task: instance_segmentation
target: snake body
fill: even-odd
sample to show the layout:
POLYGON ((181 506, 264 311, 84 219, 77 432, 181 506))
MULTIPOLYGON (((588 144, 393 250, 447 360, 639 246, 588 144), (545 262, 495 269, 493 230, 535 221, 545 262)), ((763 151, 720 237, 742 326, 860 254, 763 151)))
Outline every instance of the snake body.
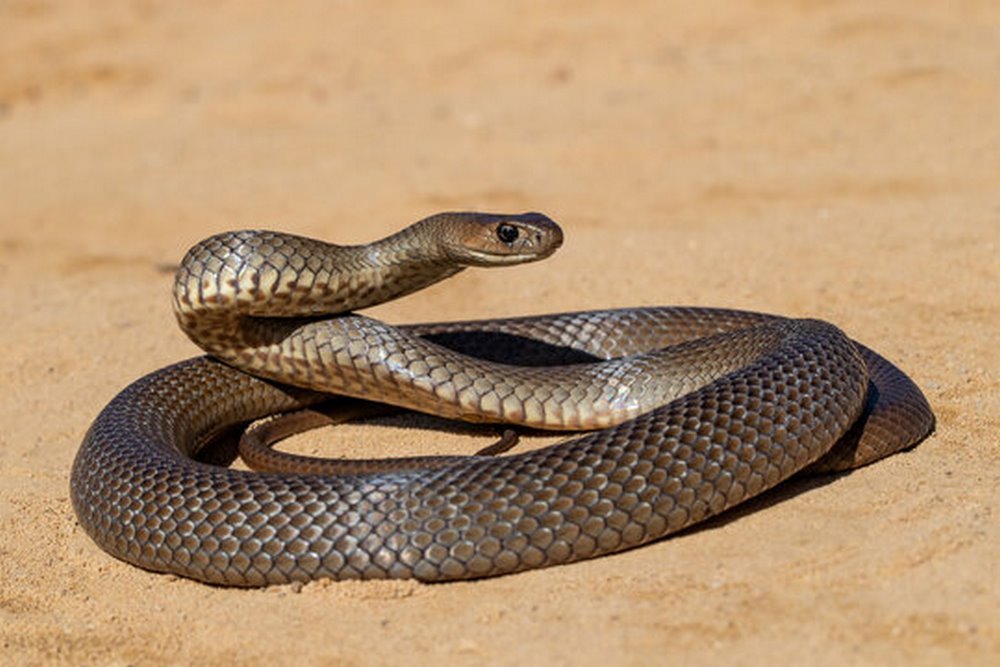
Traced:
POLYGON ((71 474, 71 499, 82 527, 105 551, 138 566, 218 584, 252 586, 322 578, 414 578, 437 581, 497 575, 584 559, 648 543, 734 506, 806 468, 820 471, 849 469, 913 445, 933 429, 933 414, 919 389, 897 367, 827 323, 715 308, 638 308, 395 327, 349 312, 422 288, 468 267, 518 263, 548 256, 563 242, 558 226, 541 214, 501 215, 459 213, 434 216, 368 246, 337 246, 286 234, 250 231, 220 234, 195 245, 182 262, 175 281, 174 304, 180 326, 210 354, 155 371, 126 388, 99 414, 80 447, 71 474), (308 407, 328 398, 326 392, 366 398, 457 419, 511 423, 558 430, 600 429, 545 448, 512 455, 455 457, 443 465, 339 476, 239 471, 194 460, 217 433, 264 416, 308 407))

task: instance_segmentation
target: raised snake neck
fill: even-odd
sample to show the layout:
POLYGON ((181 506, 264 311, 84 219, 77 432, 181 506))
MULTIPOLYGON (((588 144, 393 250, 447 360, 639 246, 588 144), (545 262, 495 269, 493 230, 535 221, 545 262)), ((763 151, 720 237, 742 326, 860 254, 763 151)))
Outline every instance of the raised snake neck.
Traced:
POLYGON ((623 309, 395 328, 354 314, 318 321, 319 314, 349 310, 413 291, 471 266, 528 261, 549 255, 563 240, 558 227, 542 215, 441 214, 368 246, 342 247, 274 232, 232 232, 207 239, 188 252, 175 279, 175 305, 182 328, 211 354, 159 370, 135 382, 111 401, 87 433, 72 469, 70 494, 81 525, 104 550, 135 565, 213 583, 250 586, 321 578, 415 578, 432 581, 490 576, 593 557, 650 542, 751 498, 805 468, 841 471, 916 444, 933 428, 933 416, 920 390, 896 367, 827 323, 727 310, 684 308, 623 309), (322 391, 365 397, 449 417, 560 429, 606 428, 538 450, 500 457, 458 457, 442 466, 343 476, 243 472, 193 460, 214 433, 264 416, 314 405, 327 397, 322 391))

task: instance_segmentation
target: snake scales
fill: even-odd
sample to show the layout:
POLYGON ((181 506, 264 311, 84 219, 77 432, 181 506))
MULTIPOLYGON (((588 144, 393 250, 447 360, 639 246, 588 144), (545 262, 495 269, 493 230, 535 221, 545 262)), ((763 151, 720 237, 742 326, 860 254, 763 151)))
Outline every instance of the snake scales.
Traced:
POLYGON ((459 213, 434 216, 367 246, 338 246, 273 232, 231 232, 204 240, 189 251, 177 273, 173 297, 180 326, 210 354, 154 372, 127 387, 99 414, 80 447, 71 474, 71 498, 82 528, 108 553, 144 568, 219 584, 251 586, 319 578, 416 578, 429 581, 491 576, 588 558, 650 542, 734 506, 804 469, 842 471, 915 444, 933 428, 933 416, 920 390, 896 367, 827 323, 721 309, 653 308, 610 310, 394 328, 350 312, 424 287, 472 265, 514 264, 549 256, 562 242, 562 230, 542 214, 502 215, 459 213), (275 413, 301 409, 328 398, 323 392, 359 396, 457 419, 504 422, 557 430, 600 429, 545 448, 512 455, 454 457, 441 465, 340 476, 244 472, 197 461, 201 449, 223 430, 275 413))

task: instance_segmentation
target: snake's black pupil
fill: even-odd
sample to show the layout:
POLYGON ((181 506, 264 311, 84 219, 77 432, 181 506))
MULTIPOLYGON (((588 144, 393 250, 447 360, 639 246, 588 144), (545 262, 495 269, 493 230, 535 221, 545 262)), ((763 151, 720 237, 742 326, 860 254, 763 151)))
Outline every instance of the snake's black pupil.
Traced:
POLYGON ((503 242, 509 244, 518 238, 519 232, 518 228, 509 224, 500 224, 497 229, 497 237, 503 242))

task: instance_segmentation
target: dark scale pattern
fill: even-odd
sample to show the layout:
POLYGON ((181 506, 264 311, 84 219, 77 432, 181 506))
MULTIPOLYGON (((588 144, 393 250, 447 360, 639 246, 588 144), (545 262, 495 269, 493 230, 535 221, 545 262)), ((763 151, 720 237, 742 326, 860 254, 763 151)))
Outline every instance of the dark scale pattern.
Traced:
MULTIPOLYGON (((277 345, 292 355, 279 363, 299 378, 328 377, 328 368, 312 368, 312 358, 345 351, 348 364, 363 370, 345 383, 388 378, 393 399, 424 400, 405 382, 424 383, 433 392, 451 381, 451 394, 503 392, 502 400, 558 402, 577 391, 587 395, 586 377, 601 390, 627 376, 665 403, 617 425, 536 451, 496 458, 453 457, 441 467, 348 476, 248 473, 195 462, 198 447, 221 429, 267 415, 312 405, 325 395, 261 380, 206 356, 155 372, 128 387, 105 408, 84 439, 71 475, 71 496, 82 527, 109 553, 142 567, 221 584, 249 586, 324 578, 414 577, 430 581, 488 576, 579 560, 647 543, 733 506, 805 468, 840 469, 861 464, 915 443, 933 427, 933 418, 919 390, 900 371, 829 324, 723 310, 651 308, 408 327, 399 340, 384 324, 348 319, 355 338, 332 346, 308 341, 336 336, 301 321, 275 328, 302 340, 277 345), (611 359, 628 354, 624 372, 614 365, 585 364, 583 379, 549 364, 611 359), (483 384, 470 367, 488 377, 497 362, 522 364, 509 376, 483 384), (423 358, 402 346, 393 360, 393 346, 424 337, 434 342, 423 358), (393 374, 370 362, 380 355, 413 372, 393 374), (677 371, 693 362, 710 370, 677 371), (656 389, 661 371, 671 391, 656 389), (521 383, 538 382, 530 392, 521 383)), ((234 248, 265 244, 270 252, 234 263, 236 283, 268 285, 269 278, 241 278, 239 264, 264 265, 280 253, 293 271, 321 274, 327 266, 311 255, 314 242, 293 237, 237 235, 207 241, 192 262, 221 276, 234 248)), ((214 277, 194 279, 190 261, 179 273, 177 296, 182 324, 207 301, 257 302, 255 293, 211 293, 214 277)), ((197 334, 201 325, 190 321, 184 328, 197 334)))

